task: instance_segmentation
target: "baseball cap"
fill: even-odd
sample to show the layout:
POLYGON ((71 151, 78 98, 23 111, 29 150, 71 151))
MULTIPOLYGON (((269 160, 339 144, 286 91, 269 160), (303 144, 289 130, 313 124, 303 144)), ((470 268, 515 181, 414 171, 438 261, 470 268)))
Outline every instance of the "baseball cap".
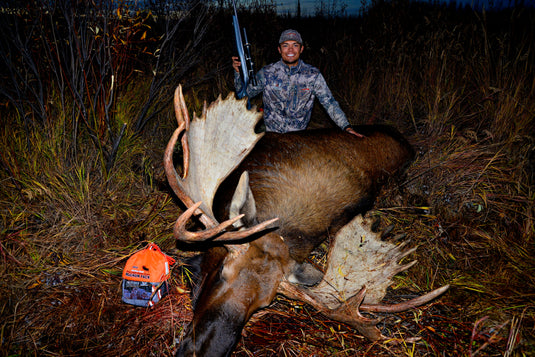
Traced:
POLYGON ((280 44, 286 41, 295 41, 302 45, 303 43, 301 36, 297 31, 290 29, 283 31, 281 35, 279 40, 279 44, 280 44))

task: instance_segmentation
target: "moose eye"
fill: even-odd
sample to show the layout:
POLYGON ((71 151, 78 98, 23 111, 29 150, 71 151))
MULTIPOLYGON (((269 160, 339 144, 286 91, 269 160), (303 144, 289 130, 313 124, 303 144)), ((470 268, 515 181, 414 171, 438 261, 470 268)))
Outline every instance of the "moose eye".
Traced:
POLYGON ((220 280, 226 280, 223 271, 224 273, 224 266, 222 263, 219 267, 218 272, 218 276, 220 280))

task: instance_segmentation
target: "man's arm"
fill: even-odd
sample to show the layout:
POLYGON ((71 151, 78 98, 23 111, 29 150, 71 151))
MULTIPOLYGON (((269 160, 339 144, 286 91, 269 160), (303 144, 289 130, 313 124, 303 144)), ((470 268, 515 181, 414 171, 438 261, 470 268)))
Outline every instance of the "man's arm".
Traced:
POLYGON ((331 118, 341 129, 346 131, 351 134, 355 135, 359 137, 364 137, 355 131, 351 126, 345 114, 341 108, 339 104, 334 98, 324 78, 320 72, 315 82, 314 88, 315 94, 319 101, 325 109, 331 118))
MULTIPOLYGON (((255 76, 257 84, 258 85, 254 86, 250 83, 247 87, 246 94, 249 98, 253 98, 262 92, 265 84, 264 74, 264 70, 262 69, 257 72, 255 76)), ((241 63, 238 57, 234 56, 232 59, 232 66, 234 69, 234 83, 236 92, 241 92, 243 85, 244 85, 240 75, 240 69, 241 63)))

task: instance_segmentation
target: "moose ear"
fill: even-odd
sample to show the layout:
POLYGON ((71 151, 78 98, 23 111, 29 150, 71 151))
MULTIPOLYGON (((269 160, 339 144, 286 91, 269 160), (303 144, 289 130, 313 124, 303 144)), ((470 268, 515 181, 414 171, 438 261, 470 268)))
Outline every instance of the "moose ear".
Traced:
POLYGON ((256 218, 256 206, 253 194, 249 186, 249 176, 247 171, 244 171, 241 176, 238 184, 231 201, 229 212, 229 218, 231 219, 241 214, 245 214, 243 218, 234 223, 235 228, 240 228, 250 222, 253 222, 256 218))

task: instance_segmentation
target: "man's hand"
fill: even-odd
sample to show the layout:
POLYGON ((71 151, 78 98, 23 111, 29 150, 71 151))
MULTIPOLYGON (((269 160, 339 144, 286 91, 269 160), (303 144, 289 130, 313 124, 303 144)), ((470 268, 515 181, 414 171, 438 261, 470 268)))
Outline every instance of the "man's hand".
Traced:
POLYGON ((239 72, 240 74, 240 69, 239 67, 241 66, 241 62, 237 56, 233 56, 232 59, 232 66, 238 74, 239 72))
POLYGON ((350 127, 349 127, 345 129, 345 131, 351 134, 361 138, 364 138, 365 136, 361 134, 356 132, 355 130, 350 127))

